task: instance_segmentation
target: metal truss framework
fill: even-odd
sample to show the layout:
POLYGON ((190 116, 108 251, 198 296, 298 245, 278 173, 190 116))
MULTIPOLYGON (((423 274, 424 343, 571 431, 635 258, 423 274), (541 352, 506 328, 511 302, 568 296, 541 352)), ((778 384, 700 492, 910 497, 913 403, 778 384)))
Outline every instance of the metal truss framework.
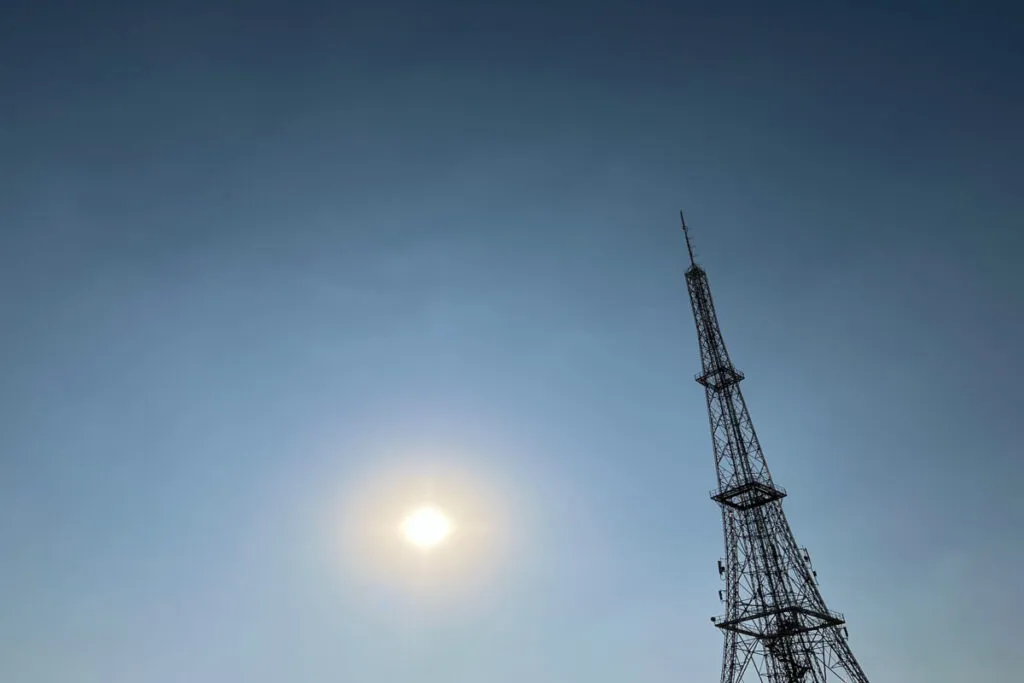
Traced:
POLYGON ((721 508, 726 557, 719 561, 719 572, 727 587, 719 594, 725 604, 725 614, 711 619, 725 636, 721 683, 762 682, 778 683, 868 683, 848 644, 844 616, 829 610, 822 598, 807 549, 798 547, 781 505, 787 491, 774 483, 738 383, 745 377, 731 363, 716 316, 706 272, 695 263, 688 229, 680 211, 691 264, 685 275, 697 330, 702 370, 695 380, 704 387, 719 487, 710 496, 721 508))

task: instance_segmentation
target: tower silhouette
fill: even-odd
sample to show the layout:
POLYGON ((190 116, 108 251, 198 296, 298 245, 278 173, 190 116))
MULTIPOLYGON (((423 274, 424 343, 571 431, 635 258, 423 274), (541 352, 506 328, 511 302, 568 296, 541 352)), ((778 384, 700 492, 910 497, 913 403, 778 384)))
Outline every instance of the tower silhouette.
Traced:
POLYGON ((719 487, 710 496, 721 508, 726 557, 717 565, 726 588, 719 594, 725 605, 725 614, 711 620, 725 635, 721 683, 760 681, 774 683, 868 683, 848 644, 844 616, 829 610, 819 590, 807 550, 798 547, 781 505, 787 491, 774 483, 738 383, 745 378, 731 363, 717 319, 705 270, 695 262, 689 233, 682 212, 680 216, 691 264, 685 275, 696 325, 702 370, 695 380, 704 387, 719 487))

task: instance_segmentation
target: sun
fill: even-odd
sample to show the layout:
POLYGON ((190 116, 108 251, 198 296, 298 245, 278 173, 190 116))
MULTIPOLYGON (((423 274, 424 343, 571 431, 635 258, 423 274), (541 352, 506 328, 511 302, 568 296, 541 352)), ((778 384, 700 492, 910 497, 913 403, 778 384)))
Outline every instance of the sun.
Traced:
POLYGON ((422 549, 430 549, 442 543, 452 532, 453 526, 449 518, 438 508, 431 506, 425 506, 415 510, 406 517, 401 525, 401 531, 408 542, 422 549))

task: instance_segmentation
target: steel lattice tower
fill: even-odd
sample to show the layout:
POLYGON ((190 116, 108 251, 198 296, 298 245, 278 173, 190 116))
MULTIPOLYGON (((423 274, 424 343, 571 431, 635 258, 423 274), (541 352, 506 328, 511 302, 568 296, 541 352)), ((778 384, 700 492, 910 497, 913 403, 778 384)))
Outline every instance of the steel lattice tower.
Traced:
POLYGON ((828 609, 820 593, 807 550, 798 547, 781 505, 787 491, 774 483, 738 383, 745 377, 731 363, 717 319, 705 270, 695 263, 688 229, 680 212, 691 264, 685 275, 696 326, 703 372, 695 380, 704 387, 719 487, 710 496, 721 507, 726 559, 719 561, 719 572, 727 587, 719 594, 725 604, 725 615, 711 619, 725 636, 721 683, 758 681, 776 683, 867 683, 867 678, 850 650, 843 616, 828 609))

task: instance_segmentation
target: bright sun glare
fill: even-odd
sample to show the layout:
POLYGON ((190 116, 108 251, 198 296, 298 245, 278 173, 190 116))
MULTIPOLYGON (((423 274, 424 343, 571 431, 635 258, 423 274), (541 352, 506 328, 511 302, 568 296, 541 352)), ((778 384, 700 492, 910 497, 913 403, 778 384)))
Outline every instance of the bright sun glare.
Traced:
POLYGON ((452 528, 451 522, 445 514, 435 507, 423 507, 416 510, 406 517, 401 526, 402 533, 409 542, 418 547, 424 549, 432 548, 440 543, 451 534, 452 528))

